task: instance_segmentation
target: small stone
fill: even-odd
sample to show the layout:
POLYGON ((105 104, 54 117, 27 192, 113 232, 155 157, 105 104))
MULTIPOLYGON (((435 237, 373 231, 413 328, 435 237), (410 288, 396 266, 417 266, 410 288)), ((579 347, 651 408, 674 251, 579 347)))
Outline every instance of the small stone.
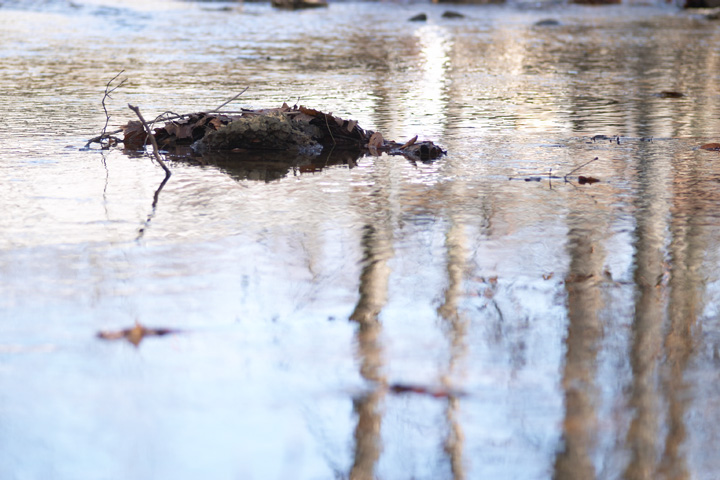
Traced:
POLYGON ((462 14, 458 12, 452 11, 446 11, 442 14, 442 18, 449 19, 458 19, 465 18, 465 15, 462 14))
POLYGON ((560 26, 560 22, 558 20, 549 18, 550 19, 544 19, 539 21, 534 24, 534 26, 539 27, 543 27, 560 26))

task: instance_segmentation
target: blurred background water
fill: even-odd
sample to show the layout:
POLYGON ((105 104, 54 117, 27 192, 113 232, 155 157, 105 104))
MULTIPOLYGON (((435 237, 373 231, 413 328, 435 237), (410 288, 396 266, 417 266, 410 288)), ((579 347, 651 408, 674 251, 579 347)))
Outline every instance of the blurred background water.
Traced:
POLYGON ((696 148, 717 139, 720 122, 720 24, 667 5, 594 7, 530 4, 466 6, 384 3, 332 3, 328 9, 288 12, 257 3, 96 1, 2 2, 0 10, 0 477, 12 479, 240 478, 245 479, 714 478, 720 466, 714 446, 720 435, 718 394, 720 170, 717 153, 696 148), (148 118, 169 110, 180 113, 209 110, 249 87, 232 107, 275 107, 287 101, 334 113, 400 142, 416 135, 443 145, 449 155, 428 164, 385 155, 346 162, 235 165, 168 158, 173 174, 152 207, 163 172, 149 157, 130 152, 82 148, 106 123, 100 102, 108 81, 123 70, 127 82, 109 98, 110 130, 134 118, 126 104, 138 105, 148 118), (96 333, 133 327, 135 323, 180 331, 138 344, 98 340, 96 333), (580 185, 576 175, 592 176, 601 182, 580 185), (449 8, 465 18, 442 18, 449 8), (423 11, 427 22, 407 21, 423 11), (535 25, 550 17, 559 24, 535 25))

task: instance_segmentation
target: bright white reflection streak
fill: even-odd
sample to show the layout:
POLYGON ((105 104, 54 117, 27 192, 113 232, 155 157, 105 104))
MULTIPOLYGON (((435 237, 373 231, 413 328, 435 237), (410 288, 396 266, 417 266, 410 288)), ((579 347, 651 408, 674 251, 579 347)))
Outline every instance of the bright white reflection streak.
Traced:
POLYGON ((445 28, 435 25, 427 25, 418 29, 415 34, 418 39, 422 61, 421 68, 421 76, 416 87, 409 91, 407 102, 411 114, 415 119, 409 119, 408 123, 402 133, 402 138, 409 137, 419 133, 418 127, 422 125, 422 135, 428 138, 435 138, 442 134, 442 126, 446 123, 448 98, 447 89, 450 81, 448 75, 451 62, 450 57, 453 42, 445 28))

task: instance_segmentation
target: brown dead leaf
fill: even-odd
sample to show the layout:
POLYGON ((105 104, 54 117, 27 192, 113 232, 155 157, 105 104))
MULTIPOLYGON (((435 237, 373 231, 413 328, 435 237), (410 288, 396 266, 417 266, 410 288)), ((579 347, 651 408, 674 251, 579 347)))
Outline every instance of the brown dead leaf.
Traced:
POLYGON ((402 150, 412 145, 417 141, 418 137, 417 135, 416 135, 405 143, 405 144, 398 148, 401 150, 402 150))
POLYGON ((368 142, 368 149, 371 155, 376 156, 380 155, 378 148, 382 147, 384 143, 383 137, 380 132, 374 132, 371 136, 368 142))
POLYGON ((223 126, 223 123, 219 118, 215 117, 209 120, 208 125, 212 126, 215 130, 217 130, 223 126))
POLYGON ((543 280, 549 280, 554 276, 554 272, 550 272, 549 274, 543 274, 542 276, 543 280))
POLYGON ((377 148, 382 147, 384 144, 384 140, 382 135, 380 132, 376 132, 371 135, 371 136, 368 142, 368 147, 372 147, 377 148))
POLYGON ((296 122, 300 122, 309 123, 316 117, 312 116, 311 116, 304 113, 299 113, 293 117, 296 122))
POLYGON ((323 113, 317 110, 311 109, 301 106, 300 105, 299 110, 300 112, 310 116, 315 117, 322 114, 323 113))
POLYGON ((168 135, 175 137, 177 140, 188 139, 192 139, 192 133, 194 125, 188 122, 188 123, 181 124, 173 122, 165 124, 164 128, 168 135))
POLYGON ((144 146, 147 136, 142 122, 138 121, 129 121, 127 124, 121 127, 123 131, 123 141, 125 148, 132 149, 142 148, 144 146))
POLYGON ((699 148, 704 150, 715 151, 720 151, 720 143, 710 143, 700 146, 699 148))

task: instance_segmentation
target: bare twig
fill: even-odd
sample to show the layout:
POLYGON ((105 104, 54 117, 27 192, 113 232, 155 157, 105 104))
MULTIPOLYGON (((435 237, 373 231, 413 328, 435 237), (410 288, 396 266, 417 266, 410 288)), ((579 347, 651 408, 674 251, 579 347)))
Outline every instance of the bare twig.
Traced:
POLYGON ((333 142, 333 147, 337 144, 331 130, 329 126, 328 119, 327 120, 328 115, 323 113, 326 124, 328 132, 333 142))
POLYGON ((123 132, 123 129, 119 129, 109 133, 103 133, 87 141, 84 147, 85 149, 89 148, 90 144, 95 143, 100 143, 105 139, 111 139, 115 138, 117 144, 122 141, 119 139, 113 136, 117 134, 123 132))
POLYGON ((578 167, 577 167, 568 173, 564 175, 563 179, 567 182, 567 177, 586 166, 593 162, 598 160, 599 158, 600 157, 595 157, 595 158, 589 161, 584 163, 578 167))
MULTIPOLYGON (((192 113, 188 114, 177 114, 171 111, 166 111, 156 117, 150 125, 154 127, 155 123, 162 120, 166 122, 179 119, 193 115, 192 113), (169 114, 172 115, 165 116, 169 114)), ((217 113, 225 106, 238 98, 247 91, 249 87, 246 87, 243 91, 233 97, 214 109, 196 113, 217 113)), ((223 112, 227 114, 242 113, 247 113, 241 110, 242 111, 237 111, 223 112)))
POLYGON ((222 104, 216 108, 205 113, 218 112, 225 106, 238 98, 247 91, 249 87, 245 87, 241 92, 222 104))
POLYGON ((138 107, 133 106, 128 103, 128 106, 137 116, 143 125, 147 135, 150 139, 151 143, 153 147, 153 153, 155 158, 165 172, 166 176, 166 180, 171 176, 171 172, 162 159, 159 154, 159 148, 157 144, 156 140, 149 126, 143 117, 138 107))
POLYGON ((111 88, 111 84, 125 71, 121 70, 120 72, 111 79, 109 81, 106 85, 104 94, 103 98, 101 102, 106 118, 105 124, 103 128, 100 136, 100 140, 101 146, 105 147, 102 143, 102 139, 107 137, 105 136, 108 125, 109 124, 110 116, 107 110, 106 103, 106 99, 112 99, 111 94, 116 90, 124 85, 128 78, 123 79, 115 86, 111 88))

